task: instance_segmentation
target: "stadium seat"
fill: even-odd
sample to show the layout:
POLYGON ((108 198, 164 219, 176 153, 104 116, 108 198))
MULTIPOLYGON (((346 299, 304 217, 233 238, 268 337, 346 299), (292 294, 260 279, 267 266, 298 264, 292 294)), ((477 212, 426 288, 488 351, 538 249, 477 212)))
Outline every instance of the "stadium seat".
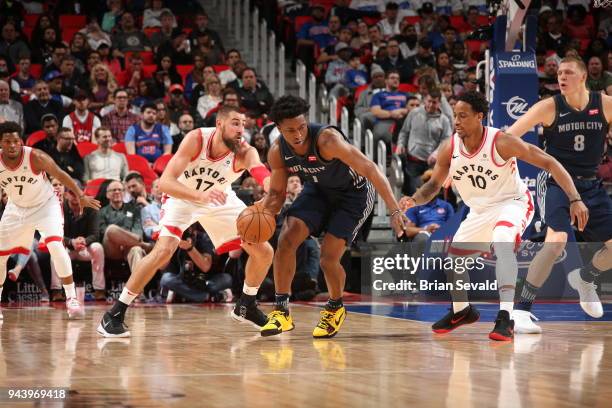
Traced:
POLYGON ((228 65, 213 65, 214 72, 218 74, 219 73, 230 69, 230 66, 228 65))
POLYGON ((126 155, 129 171, 137 171, 140 173, 144 180, 148 190, 150 190, 151 185, 154 180, 158 178, 157 174, 153 170, 150 166, 148 161, 144 157, 137 155, 130 155, 126 155))
POLYGON ((408 24, 413 25, 414 25, 420 22, 421 21, 421 17, 419 16, 405 16, 404 19, 408 24))
POLYGON ((177 65, 176 67, 177 71, 181 77, 182 79, 183 84, 185 84, 187 75, 193 70, 194 66, 195 65, 177 65))
POLYGON ((83 158, 94 151, 97 150, 98 147, 99 146, 91 142, 85 141, 82 142, 78 143, 77 142, 76 147, 81 157, 82 158, 83 158))
POLYGON ((354 96, 355 104, 358 100, 360 95, 369 85, 370 84, 365 84, 357 87, 354 92, 354 96))
POLYGON ((24 27, 30 27, 33 29, 36 25, 37 22, 41 15, 42 14, 27 14, 27 12, 24 16, 24 27))
POLYGON ((173 154, 165 154, 161 156, 154 162, 153 167, 153 169, 157 174, 161 176, 169 161, 173 156, 173 154))
POLYGON ((26 142, 26 146, 30 146, 30 147, 46 138, 46 134, 43 130, 39 130, 34 132, 27 137, 26 142))
POLYGON ((125 149, 125 144, 122 142, 118 142, 120 143, 117 143, 112 146, 112 150, 116 152, 121 153, 125 155, 127 154, 126 147, 125 149))
POLYGON ((472 58, 480 60, 481 48, 482 44, 486 44, 487 42, 488 41, 472 40, 467 40, 466 39, 465 44, 469 52, 470 58, 472 58))
POLYGON ((89 196, 94 197, 97 195, 103 182, 107 180, 104 178, 96 178, 98 179, 93 179, 88 181, 84 189, 84 193, 89 196))
POLYGON ((294 26, 296 34, 300 31, 303 25, 309 22, 313 21, 311 16, 297 16, 295 19, 294 26))
POLYGON ((381 18, 365 16, 364 15, 363 20, 368 26, 376 25, 381 19, 381 18))
POLYGON ((411 93, 417 93, 418 91, 418 87, 415 85, 407 83, 401 83, 398 88, 398 89, 400 92, 411 93))
POLYGON ((157 69, 157 66, 154 64, 151 64, 147 65, 143 65, 143 73, 145 78, 152 78, 157 69))
POLYGON ((64 27, 66 28, 62 28, 62 40, 67 43, 70 43, 75 33, 79 31, 80 29, 81 28, 69 27, 64 27))
POLYGON ((59 24, 62 29, 71 28, 75 28, 80 29, 86 26, 86 15, 59 15, 59 24))
POLYGON ((26 41, 29 42, 31 41, 32 34, 34 27, 29 26, 25 26, 22 29, 23 37, 28 40, 26 41))
POLYGON ((30 71, 31 75, 36 79, 37 79, 41 78, 42 72, 42 64, 31 64, 30 71))
POLYGON ((148 28, 144 28, 143 30, 146 36, 150 39, 155 33, 160 32, 160 27, 146 27, 148 28))

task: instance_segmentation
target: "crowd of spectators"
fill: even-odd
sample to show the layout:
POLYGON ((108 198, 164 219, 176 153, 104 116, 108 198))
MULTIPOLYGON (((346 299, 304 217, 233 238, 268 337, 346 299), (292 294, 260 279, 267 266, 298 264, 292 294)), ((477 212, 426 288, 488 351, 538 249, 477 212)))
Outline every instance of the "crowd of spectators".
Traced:
MULTIPOLYGON (((66 244, 74 260, 91 262, 93 295, 99 300, 107 294, 109 272, 118 264, 128 270, 150 249, 158 231, 161 197, 155 180, 190 129, 215 125, 216 113, 222 105, 240 106, 247 116, 245 140, 254 146, 265 164, 268 148, 280 134, 265 116, 275 98, 252 66, 247 65, 239 49, 226 49, 222 36, 209 27, 209 16, 195 0, 172 2, 160 0, 83 2, 74 0, 34 1, 0 1, 0 121, 15 121, 24 127, 24 143, 46 151, 70 176, 81 182, 88 194, 97 194, 105 206, 97 213, 76 214, 73 194, 65 192, 66 244)), ((283 0, 271 1, 254 1, 285 43, 291 56, 302 59, 334 96, 379 139, 388 144, 388 150, 402 158, 405 175, 403 194, 413 193, 435 162, 437 148, 453 131, 452 107, 460 93, 479 88, 474 65, 481 59, 488 42, 474 34, 491 23, 485 0, 407 1, 390 2, 371 0, 283 0)), ((537 52, 541 98, 559 93, 555 72, 561 57, 574 53, 587 61, 590 89, 612 93, 610 16, 591 9, 590 2, 542 0, 530 12, 538 16, 537 52)), ((161 280, 166 291, 192 301, 232 299, 228 289, 240 287, 240 272, 229 266, 238 263, 242 254, 216 255, 205 232, 195 226, 184 234, 180 247, 161 280)), ((307 299, 317 290, 318 244, 310 238, 301 248, 296 294, 307 299)), ((48 292, 38 264, 45 265, 45 250, 33 242, 32 258, 17 257, 8 277, 18 279, 21 270, 27 270, 45 297, 48 292)), ((262 196, 263 191, 245 175, 235 187, 248 205, 262 196)), ((411 237, 437 229, 444 220, 421 220, 411 217, 411 237)), ((289 180, 287 203, 300 193, 300 180, 289 180)), ((428 205, 432 213, 452 214, 447 205, 436 200, 428 205)), ((602 164, 602 176, 612 182, 611 160, 602 164)), ((51 280, 51 299, 62 298, 57 281, 51 280)))

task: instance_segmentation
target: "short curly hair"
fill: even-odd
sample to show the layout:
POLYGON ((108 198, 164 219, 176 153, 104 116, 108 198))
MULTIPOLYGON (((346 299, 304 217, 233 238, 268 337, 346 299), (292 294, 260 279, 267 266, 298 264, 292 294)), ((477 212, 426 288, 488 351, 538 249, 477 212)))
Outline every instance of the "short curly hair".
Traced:
POLYGON ((299 97, 290 95, 286 95, 279 98, 272 106, 269 113, 269 117, 274 123, 278 124, 285 119, 293 118, 305 114, 309 111, 310 107, 307 101, 299 97))
POLYGON ((461 101, 466 103, 470 105, 473 110, 478 113, 483 113, 484 117, 488 114, 489 106, 488 102, 483 94, 479 92, 472 91, 468 91, 458 97, 457 102, 461 101))
POLYGON ((16 122, 6 121, 8 122, 0 123, 0 141, 4 135, 6 134, 17 133, 21 138, 22 136, 22 130, 21 126, 17 123, 16 122))

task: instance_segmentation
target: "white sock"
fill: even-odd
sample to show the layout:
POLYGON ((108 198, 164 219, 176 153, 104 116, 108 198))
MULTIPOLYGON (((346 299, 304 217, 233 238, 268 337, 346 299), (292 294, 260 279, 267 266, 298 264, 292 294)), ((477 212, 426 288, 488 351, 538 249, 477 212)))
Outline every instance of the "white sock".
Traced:
POLYGON ((125 285, 119 298, 119 301, 129 306, 138 295, 137 293, 131 292, 125 285))
POLYGON ((500 303, 500 311, 503 310, 507 311, 512 314, 514 302, 502 301, 500 303))
POLYGON ((75 286, 74 282, 70 284, 63 284, 63 287, 66 295, 66 299, 75 298, 76 298, 76 293, 75 286))
POLYGON ((246 281, 243 285, 243 293, 245 293, 247 295, 253 296, 257 295, 259 287, 260 286, 254 287, 247 286, 246 281))
POLYGON ((469 303, 467 302, 454 302, 452 303, 453 307, 453 312, 456 313, 457 313, 463 310, 469 306, 469 303))

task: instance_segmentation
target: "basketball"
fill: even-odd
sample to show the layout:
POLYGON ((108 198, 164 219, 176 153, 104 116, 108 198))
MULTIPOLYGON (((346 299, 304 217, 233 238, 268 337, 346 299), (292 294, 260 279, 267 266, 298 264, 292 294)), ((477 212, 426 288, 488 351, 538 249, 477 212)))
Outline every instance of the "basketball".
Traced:
POLYGON ((243 240, 250 243, 259 243, 267 241, 271 238, 274 233, 276 226, 275 216, 268 210, 258 206, 253 205, 243 210, 237 218, 237 227, 238 233, 243 240))

